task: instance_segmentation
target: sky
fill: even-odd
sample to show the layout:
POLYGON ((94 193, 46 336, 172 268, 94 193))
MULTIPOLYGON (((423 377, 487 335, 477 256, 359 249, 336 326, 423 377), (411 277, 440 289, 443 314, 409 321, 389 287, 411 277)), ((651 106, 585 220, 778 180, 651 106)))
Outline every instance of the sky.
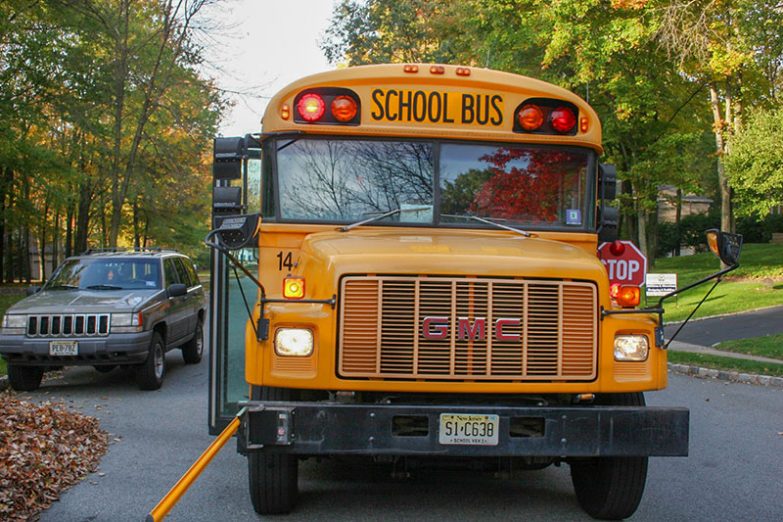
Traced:
POLYGON ((318 44, 328 26, 335 0, 229 0, 218 4, 203 14, 206 19, 221 26, 206 47, 208 64, 204 68, 204 73, 217 81, 218 87, 225 90, 251 93, 247 95, 229 94, 229 98, 235 103, 220 126, 219 133, 225 136, 237 136, 260 131, 260 121, 269 98, 284 86, 302 77, 335 68, 327 62, 318 44))

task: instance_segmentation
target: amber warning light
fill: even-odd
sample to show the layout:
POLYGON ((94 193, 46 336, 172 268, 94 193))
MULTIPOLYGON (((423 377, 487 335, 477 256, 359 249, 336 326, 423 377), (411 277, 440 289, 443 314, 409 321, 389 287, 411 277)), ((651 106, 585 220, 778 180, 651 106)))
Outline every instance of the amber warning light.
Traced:
POLYGON ((305 295, 305 279, 300 277, 286 277, 283 282, 283 296, 287 299, 302 299, 305 295))

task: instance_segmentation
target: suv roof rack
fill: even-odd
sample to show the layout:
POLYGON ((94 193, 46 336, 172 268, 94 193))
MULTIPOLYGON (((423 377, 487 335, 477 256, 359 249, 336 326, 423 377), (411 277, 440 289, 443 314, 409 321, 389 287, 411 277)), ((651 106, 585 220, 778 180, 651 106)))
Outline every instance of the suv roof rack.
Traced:
POLYGON ((163 252, 179 253, 176 249, 157 247, 140 247, 128 248, 109 247, 105 248, 90 248, 80 254, 82 255, 103 254, 110 254, 114 253, 118 254, 141 253, 165 253, 163 252))

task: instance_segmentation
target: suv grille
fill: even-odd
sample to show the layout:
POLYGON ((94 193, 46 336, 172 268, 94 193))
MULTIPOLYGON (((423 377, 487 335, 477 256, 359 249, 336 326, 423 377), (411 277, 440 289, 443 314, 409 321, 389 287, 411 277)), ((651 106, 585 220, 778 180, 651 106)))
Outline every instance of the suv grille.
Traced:
POLYGON ((31 337, 65 337, 88 336, 105 336, 109 334, 110 326, 110 314, 66 314, 64 315, 32 315, 28 317, 27 335, 31 337))
POLYGON ((597 292, 594 284, 585 282, 475 278, 407 277, 388 276, 373 277, 350 276, 343 279, 340 299, 339 374, 344 377, 443 380, 484 380, 507 381, 540 380, 593 380, 596 375, 597 330, 597 292))

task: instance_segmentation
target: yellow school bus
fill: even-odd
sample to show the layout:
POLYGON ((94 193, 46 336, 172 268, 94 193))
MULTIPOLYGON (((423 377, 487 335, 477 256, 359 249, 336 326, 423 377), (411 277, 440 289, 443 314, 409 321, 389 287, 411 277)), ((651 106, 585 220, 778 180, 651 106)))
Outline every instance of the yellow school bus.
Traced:
MULTIPOLYGON (((598 243, 616 239, 617 213, 608 203, 615 195, 614 168, 601 164, 601 124, 594 110, 574 93, 532 78, 480 68, 423 64, 397 64, 348 68, 306 77, 282 89, 267 105, 261 134, 215 139, 214 230, 207 243, 215 249, 212 262, 210 426, 222 444, 238 427, 238 450, 247 456, 250 494, 259 514, 287 513, 296 506, 298 463, 303 457, 360 456, 410 469, 468 458, 496 470, 501 463, 532 469, 567 462, 579 504, 593 517, 610 519, 631 516, 642 498, 649 456, 682 456, 688 453, 688 409, 645 406, 643 392, 663 389, 667 383, 667 362, 659 307, 639 310, 639 288, 612 287, 597 252, 598 243)), ((720 253, 732 246, 724 233, 713 233, 714 249, 720 253)))

